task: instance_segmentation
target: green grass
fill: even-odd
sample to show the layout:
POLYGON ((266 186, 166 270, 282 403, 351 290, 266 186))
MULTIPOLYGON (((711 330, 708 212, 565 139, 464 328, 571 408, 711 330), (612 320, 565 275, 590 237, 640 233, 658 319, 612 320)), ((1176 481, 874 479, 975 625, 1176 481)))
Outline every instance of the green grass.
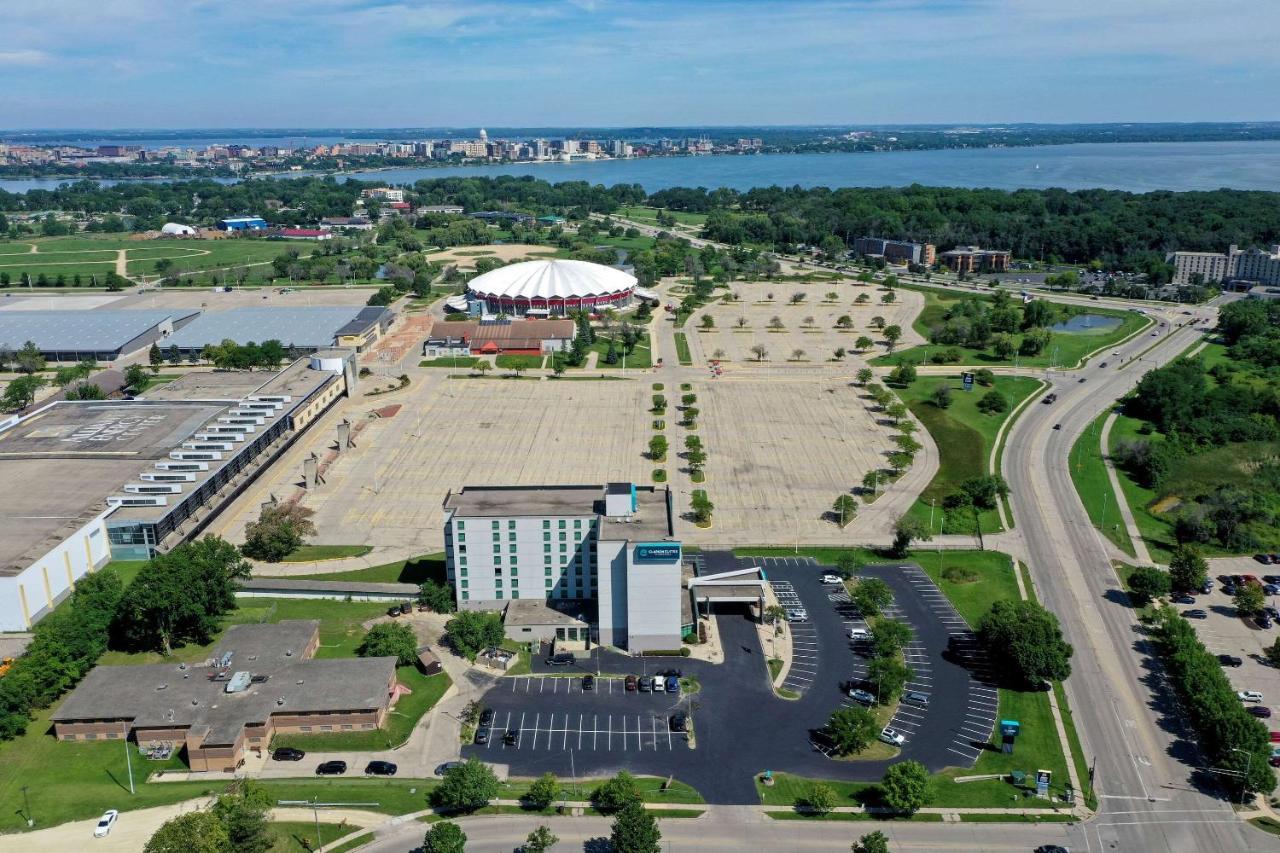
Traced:
POLYGON ((333 839, 339 838, 362 829, 364 827, 344 823, 320 822, 320 844, 316 843, 316 823, 312 821, 272 821, 268 826, 272 844, 268 853, 305 853, 319 848, 321 844, 333 839), (303 846, 303 840, 309 843, 303 846))
MULTIPOLYGON (((1141 486, 1122 470, 1118 469, 1117 474, 1123 495, 1132 513, 1140 534, 1153 558, 1158 561, 1167 563, 1176 547, 1176 541, 1173 535, 1172 512, 1167 519, 1150 511, 1149 507, 1158 497, 1155 491, 1141 486)), ((1107 453, 1112 453, 1121 442, 1139 440, 1163 441, 1163 436, 1155 431, 1146 436, 1141 433, 1143 422, 1137 419, 1119 414, 1113 424, 1107 453)), ((1211 548, 1204 548, 1206 554, 1214 553, 1211 548)))
POLYGON ((372 547, 365 545, 302 545, 284 558, 283 562, 304 562, 328 560, 363 556, 371 552, 372 547))
POLYGON ((991 551, 951 551, 944 549, 939 552, 918 551, 915 558, 970 625, 974 626, 996 600, 1018 600, 1017 583, 1013 573, 1012 559, 1007 554, 991 551))
POLYGON ((1134 546, 1129 536, 1117 506, 1117 500, 1108 478, 1100 443, 1102 427, 1111 411, 1101 414, 1080 437, 1072 447, 1069 458, 1070 473, 1077 492, 1094 526, 1102 531, 1104 536, 1130 556, 1135 556, 1134 546))
POLYGON ((692 359, 686 334, 682 332, 674 332, 674 338, 678 361, 680 365, 687 366, 692 365, 692 359))
POLYGON ((329 853, 346 853, 360 848, 373 841, 375 837, 373 833, 363 833, 348 841, 337 846, 328 848, 329 853))
POLYGON ((420 361, 418 366, 425 368, 448 368, 452 369, 461 368, 472 368, 482 360, 478 357, 468 356, 466 357, 443 357, 432 359, 425 359, 420 361))
POLYGON ((1280 821, 1265 816, 1249 819, 1249 823, 1267 833, 1280 836, 1280 821))
MULTIPOLYGON (((647 332, 642 332, 635 346, 625 359, 625 368, 647 368, 652 367, 652 351, 650 338, 647 332)), ((595 342, 588 349, 598 354, 596 364, 597 368, 622 368, 624 364, 622 353, 622 345, 620 339, 616 345, 616 353, 619 360, 613 365, 606 365, 605 358, 609 346, 610 332, 597 329, 595 342)))
POLYGON ((895 817, 883 814, 877 814, 862 812, 833 812, 822 814, 796 811, 780 812, 765 812, 769 818, 776 820, 791 821, 824 822, 834 821, 839 822, 874 821, 892 820, 896 822, 935 823, 943 822, 943 815, 935 813, 919 813, 912 815, 895 817))
MULTIPOLYGON (((625 218, 651 225, 656 225, 658 211, 664 209, 645 206, 623 206, 616 209, 616 215, 625 218)), ((664 210, 678 223, 688 225, 702 225, 706 220, 708 214, 673 210, 664 210)))
POLYGON ((1029 814, 972 813, 971 813, 961 813, 959 817, 961 822, 972 823, 1056 823, 1073 822, 1079 820, 1075 815, 1063 813, 1029 814))
POLYGON ((383 729, 313 734, 282 734, 273 738, 272 747, 289 747, 317 751, 374 751, 392 748, 404 743, 424 714, 437 703, 452 683, 446 672, 426 677, 414 666, 402 666, 397 669, 397 680, 412 691, 398 700, 383 729))
POLYGON ((496 356, 495 363, 497 368, 510 370, 519 369, 525 370, 542 368, 544 357, 540 355, 500 354, 496 356))
POLYGON ((348 571, 302 575, 289 575, 293 579, 345 581, 383 583, 408 583, 419 584, 429 579, 443 582, 445 577, 444 561, 445 557, 444 552, 435 552, 423 556, 360 569, 353 569, 348 571))
POLYGON ((137 575, 150 561, 145 560, 137 561, 112 561, 105 565, 103 570, 110 570, 116 573, 120 578, 123 585, 128 586, 137 575))
MULTIPOLYGON (((918 379, 906 388, 896 390, 903 401, 929 432, 939 449, 939 470, 912 508, 911 514, 928 523, 930 516, 930 501, 934 501, 938 508, 933 515, 938 529, 945 533, 973 533, 972 517, 968 512, 946 513, 940 509, 946 497, 956 491, 963 480, 987 474, 990 456, 1000 427, 1023 399, 1036 392, 1040 385, 1037 380, 1025 377, 997 377, 991 390, 975 385, 975 391, 965 393, 960 377, 926 376, 918 379), (985 414, 977 409, 978 400, 990 390, 1000 392, 1009 403, 1007 412, 991 415, 985 414), (935 389, 944 385, 952 389, 950 408, 942 409, 930 402, 935 389)), ((1002 529, 998 511, 989 509, 980 515, 983 532, 994 532, 1002 529)))

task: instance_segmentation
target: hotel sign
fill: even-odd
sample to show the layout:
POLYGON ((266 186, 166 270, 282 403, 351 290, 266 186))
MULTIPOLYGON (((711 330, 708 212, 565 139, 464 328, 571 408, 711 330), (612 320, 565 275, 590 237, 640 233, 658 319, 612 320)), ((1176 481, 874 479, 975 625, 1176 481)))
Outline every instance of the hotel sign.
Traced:
POLYGON ((681 545, 677 543, 642 543, 635 546, 635 558, 637 562, 661 562, 665 563, 678 561, 681 556, 681 545))

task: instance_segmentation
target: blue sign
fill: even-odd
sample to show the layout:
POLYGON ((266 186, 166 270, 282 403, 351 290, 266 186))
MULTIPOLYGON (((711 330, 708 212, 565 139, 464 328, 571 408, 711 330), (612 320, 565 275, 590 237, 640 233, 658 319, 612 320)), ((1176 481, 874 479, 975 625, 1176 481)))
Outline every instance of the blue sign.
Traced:
POLYGON ((972 391, 975 379, 975 375, 971 372, 965 372, 962 374, 963 388, 966 392, 972 391))
POLYGON ((679 561, 681 554, 681 543, 643 543, 635 545, 635 558, 637 562, 659 562, 666 563, 679 561))
POLYGON ((1013 737, 1018 735, 1020 730, 1020 725, 1019 721, 1009 720, 1001 720, 1000 723, 1002 736, 1013 737))

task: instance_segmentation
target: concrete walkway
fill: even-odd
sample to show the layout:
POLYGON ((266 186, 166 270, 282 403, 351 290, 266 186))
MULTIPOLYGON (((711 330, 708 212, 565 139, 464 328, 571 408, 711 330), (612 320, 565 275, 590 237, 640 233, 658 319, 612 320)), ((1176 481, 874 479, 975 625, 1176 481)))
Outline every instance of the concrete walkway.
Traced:
MULTIPOLYGON (((1121 488, 1117 473, 1109 453, 1101 452, 1113 497, 1135 551, 1135 558, 1139 565, 1155 565, 1135 520, 1132 511, 1121 488)), ((1117 413, 1112 412, 1104 422, 1100 438, 1100 448, 1108 448, 1111 429, 1117 417, 1117 413)))

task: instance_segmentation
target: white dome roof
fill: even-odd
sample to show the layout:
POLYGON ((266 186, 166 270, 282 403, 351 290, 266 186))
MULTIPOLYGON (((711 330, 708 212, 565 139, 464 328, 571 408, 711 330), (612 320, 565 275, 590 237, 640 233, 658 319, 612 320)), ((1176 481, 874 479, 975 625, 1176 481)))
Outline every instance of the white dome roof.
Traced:
POLYGON ((196 233, 194 228, 188 225, 170 222, 165 224, 160 231, 165 234, 192 234, 196 233))
POLYGON ((468 285, 473 293, 488 297, 521 298, 525 299, 570 298, 607 295, 630 291, 637 285, 635 277, 621 270, 585 261, 561 259, 522 262, 498 268, 475 278, 468 285))

